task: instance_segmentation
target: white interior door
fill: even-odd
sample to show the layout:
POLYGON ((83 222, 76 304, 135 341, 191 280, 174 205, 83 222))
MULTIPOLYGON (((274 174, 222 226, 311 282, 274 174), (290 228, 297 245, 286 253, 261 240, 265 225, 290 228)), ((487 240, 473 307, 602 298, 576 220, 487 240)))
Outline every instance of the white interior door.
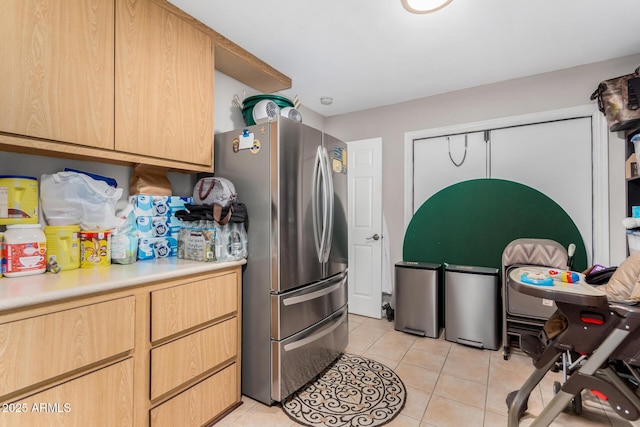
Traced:
POLYGON ((590 116, 572 119, 534 124, 526 126, 505 128, 491 131, 491 178, 505 179, 523 184, 542 192, 563 208, 575 223, 582 236, 588 254, 593 253, 593 173, 592 150, 592 126, 590 116))
POLYGON ((349 262, 348 289, 349 312, 355 314, 377 318, 381 318, 382 295, 381 287, 382 273, 382 237, 381 172, 381 138, 348 142, 348 202, 349 248, 348 252, 349 262))

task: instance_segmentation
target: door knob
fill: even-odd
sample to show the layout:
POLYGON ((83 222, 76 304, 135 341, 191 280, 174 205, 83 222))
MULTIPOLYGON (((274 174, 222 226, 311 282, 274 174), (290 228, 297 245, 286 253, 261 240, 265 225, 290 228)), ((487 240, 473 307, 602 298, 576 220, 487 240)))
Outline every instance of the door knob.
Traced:
POLYGON ((366 238, 366 240, 372 240, 370 239, 376 240, 376 241, 380 239, 380 236, 378 234, 374 234, 373 236, 366 238))

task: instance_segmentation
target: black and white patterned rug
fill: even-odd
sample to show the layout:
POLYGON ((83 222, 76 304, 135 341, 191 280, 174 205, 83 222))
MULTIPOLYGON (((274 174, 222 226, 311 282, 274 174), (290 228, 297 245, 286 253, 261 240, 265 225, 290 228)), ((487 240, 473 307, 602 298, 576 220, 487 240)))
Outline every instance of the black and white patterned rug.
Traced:
POLYGON ((324 426, 328 427, 381 426, 393 420, 404 407, 406 399, 406 389, 400 378, 388 367, 376 361, 357 355, 344 354, 314 380, 286 399, 282 404, 284 412, 293 420, 302 425, 313 427, 324 426))

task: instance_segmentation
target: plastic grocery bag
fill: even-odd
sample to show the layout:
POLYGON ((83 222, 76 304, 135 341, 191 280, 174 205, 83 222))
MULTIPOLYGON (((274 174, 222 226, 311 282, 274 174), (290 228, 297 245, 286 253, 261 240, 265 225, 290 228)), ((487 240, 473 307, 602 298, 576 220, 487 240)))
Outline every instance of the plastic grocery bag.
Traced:
POLYGON ((123 189, 109 186, 106 182, 93 179, 89 175, 73 172, 60 172, 50 175, 42 175, 40 182, 40 200, 43 213, 49 225, 66 225, 79 224, 83 230, 107 230, 116 227, 119 222, 115 212, 117 202, 122 197, 123 189))

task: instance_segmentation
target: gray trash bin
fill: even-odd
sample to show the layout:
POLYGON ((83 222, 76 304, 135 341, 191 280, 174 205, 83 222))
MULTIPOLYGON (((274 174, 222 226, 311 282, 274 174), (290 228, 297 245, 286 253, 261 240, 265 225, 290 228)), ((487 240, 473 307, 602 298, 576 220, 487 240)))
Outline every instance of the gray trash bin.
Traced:
POLYGON ((501 334, 500 315, 500 286, 498 269, 482 267, 453 265, 445 264, 444 271, 445 326, 445 340, 481 348, 496 350, 500 347, 501 334))
POLYGON ((394 329, 400 331, 427 337, 438 338, 441 332, 440 309, 442 292, 441 287, 441 264, 410 262, 397 262, 395 266, 395 296, 396 304, 394 329))

